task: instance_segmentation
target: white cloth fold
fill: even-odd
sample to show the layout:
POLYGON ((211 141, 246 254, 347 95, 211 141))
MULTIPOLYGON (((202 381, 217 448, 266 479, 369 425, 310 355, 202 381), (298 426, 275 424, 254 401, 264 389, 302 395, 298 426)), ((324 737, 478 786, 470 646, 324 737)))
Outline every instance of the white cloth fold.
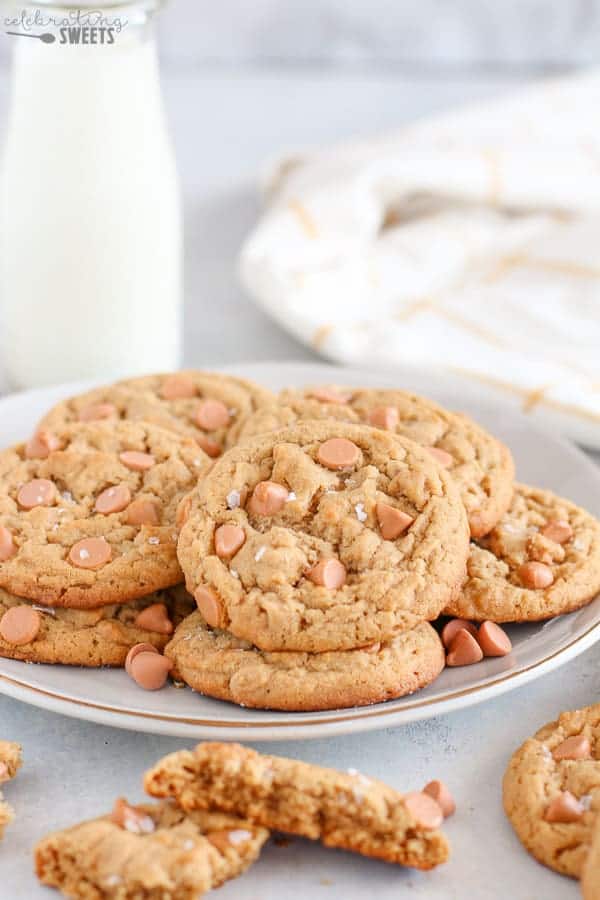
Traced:
POLYGON ((510 97, 416 123, 391 136, 339 146, 281 161, 268 180, 268 206, 241 252, 242 281, 258 303, 284 327, 328 357, 345 363, 390 366, 401 363, 430 368, 445 367, 471 376, 513 397, 522 408, 588 445, 600 448, 600 91, 600 72, 545 82, 510 97))

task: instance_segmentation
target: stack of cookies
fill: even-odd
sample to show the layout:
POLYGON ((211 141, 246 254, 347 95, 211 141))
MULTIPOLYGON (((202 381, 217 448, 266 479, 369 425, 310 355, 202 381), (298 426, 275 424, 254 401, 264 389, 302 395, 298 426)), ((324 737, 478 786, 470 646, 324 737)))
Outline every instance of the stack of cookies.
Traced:
POLYGON ((184 372, 125 381, 66 401, 49 411, 28 443, 0 453, 0 654, 29 661, 123 666, 143 688, 161 688, 169 675, 206 695, 246 706, 286 710, 321 710, 373 703, 407 694, 431 683, 446 665, 462 665, 509 653, 512 645, 498 623, 546 619, 584 605, 600 590, 600 524, 591 515, 549 492, 516 484, 510 450, 471 420, 405 391, 326 387, 284 391, 277 398, 261 387, 224 375, 184 372))
MULTIPOLYGON (((28 442, 0 452, 0 655, 27 661, 88 666, 124 666, 129 649, 142 643, 148 651, 162 651, 178 624, 193 611, 195 604, 184 588, 176 551, 178 534, 177 513, 180 504, 224 448, 230 431, 271 394, 256 387, 222 376, 183 373, 174 377, 136 379, 62 403, 51 411, 28 442)), ((161 668, 163 684, 170 666, 157 660, 152 667, 154 684, 161 668)))

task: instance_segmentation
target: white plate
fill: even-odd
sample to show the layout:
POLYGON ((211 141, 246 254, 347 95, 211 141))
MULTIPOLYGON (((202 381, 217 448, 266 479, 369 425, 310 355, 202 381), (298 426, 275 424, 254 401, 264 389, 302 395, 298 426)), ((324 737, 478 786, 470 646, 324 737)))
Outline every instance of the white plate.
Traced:
MULTIPOLYGON (((455 710, 497 696, 557 668, 600 639, 600 597, 586 608, 543 624, 509 627, 514 652, 502 659, 488 659, 473 667, 446 669, 433 685, 411 696, 368 707, 318 713, 281 713, 249 710, 204 697, 191 691, 169 687, 154 693, 141 691, 121 670, 88 670, 57 666, 31 665, 0 659, 0 691, 19 700, 67 715, 125 729, 192 738, 271 740, 309 738, 399 725, 455 710)), ((539 428, 526 419, 497 405, 466 380, 448 376, 441 379, 401 369, 390 375, 321 365, 263 363, 229 368, 229 372, 251 378, 275 389, 288 385, 334 382, 359 385, 401 386, 429 396, 451 408, 467 411, 512 447, 519 479, 555 490, 600 516, 600 474, 594 464, 568 442, 539 428)), ((43 412, 60 398, 81 391, 90 385, 68 385, 17 394, 0 400, 0 446, 26 438, 43 412)))

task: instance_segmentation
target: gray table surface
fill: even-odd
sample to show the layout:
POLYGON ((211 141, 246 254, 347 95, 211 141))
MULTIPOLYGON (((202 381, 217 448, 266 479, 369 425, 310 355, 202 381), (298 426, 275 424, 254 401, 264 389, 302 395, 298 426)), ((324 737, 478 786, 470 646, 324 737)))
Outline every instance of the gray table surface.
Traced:
MULTIPOLYGON (((241 240, 256 216, 258 205, 253 185, 256 173, 268 155, 345 136, 380 131, 463 100, 495 94, 505 86, 494 78, 474 80, 354 77, 308 71, 295 74, 263 73, 216 74, 208 72, 167 75, 165 88, 185 189, 187 290, 186 363, 209 366, 255 359, 310 360, 315 356, 279 330, 242 295, 235 276, 235 256, 241 240)), ((256 746, 323 764, 354 768, 384 778, 401 789, 413 789, 435 776, 446 780, 456 794, 459 810, 446 826, 454 849, 450 864, 427 876, 329 851, 296 839, 287 848, 269 846, 251 874, 221 890, 221 900, 278 900, 308 896, 362 898, 367 890, 383 898, 405 896, 442 900, 472 896, 482 900, 511 897, 515 900, 565 900, 579 896, 576 885, 539 866, 526 855, 501 814, 500 783, 505 764, 515 746, 561 710, 593 703, 600 695, 599 651, 592 649, 561 670, 488 704, 399 729, 311 742, 256 746)), ((36 900, 52 895, 37 886, 32 873, 31 849, 36 840, 49 831, 104 812, 116 795, 141 798, 140 773, 161 755, 183 746, 179 740, 120 731, 64 718, 0 697, 0 737, 22 742, 27 762, 17 781, 5 791, 18 814, 0 849, 0 898, 36 900)), ((0 115, 6 105, 6 82, 0 80, 0 115)))

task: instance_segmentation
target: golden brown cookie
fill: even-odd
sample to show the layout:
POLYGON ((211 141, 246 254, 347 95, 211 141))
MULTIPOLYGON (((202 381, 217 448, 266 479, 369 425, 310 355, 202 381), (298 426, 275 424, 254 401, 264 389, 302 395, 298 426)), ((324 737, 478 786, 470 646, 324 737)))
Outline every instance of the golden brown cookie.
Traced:
POLYGON ((42 420, 39 427, 52 431, 80 421, 107 420, 147 421, 195 439, 210 456, 218 456, 225 447, 235 442, 237 433, 246 417, 265 404, 273 402, 273 394, 265 388, 246 380, 223 374, 189 370, 174 373, 145 376, 121 381, 60 402, 42 420))
POLYGON ((385 643, 362 649, 314 654, 293 652, 264 652, 224 631, 211 629, 200 615, 198 611, 182 622, 164 653, 174 664, 173 678, 184 681, 199 693, 252 708, 297 711, 322 710, 367 705, 410 694, 432 682, 444 668, 444 650, 436 631, 425 622, 385 643))
POLYGON ((163 758, 144 778, 146 792, 155 797, 172 797, 186 810, 213 809, 241 816, 265 827, 321 841, 325 846, 341 848, 401 865, 430 869, 448 860, 449 848, 445 837, 439 829, 443 816, 438 803, 420 793, 403 795, 384 784, 352 770, 346 773, 281 757, 262 755, 240 744, 202 743, 192 751, 179 751, 163 758))
POLYGON ((282 391, 276 404, 259 409, 241 426, 239 441, 261 433, 291 426, 301 420, 330 418, 345 422, 368 424, 404 436, 434 450, 458 483, 469 518, 472 537, 479 537, 490 531, 508 507, 511 501, 514 477, 514 462, 508 448, 468 417, 447 411, 429 399, 397 389, 374 389, 331 386, 282 391))
POLYGON ((263 650, 296 650, 310 652, 352 649, 388 639, 426 619, 435 619, 463 582, 469 545, 468 522, 456 483, 428 452, 414 442, 372 428, 329 421, 297 423, 293 428, 260 436, 226 452, 182 507, 183 526, 177 552, 189 586, 208 625, 225 629, 263 650))
POLYGON ((73 900, 196 900, 206 892, 239 875, 255 861, 268 836, 266 830, 234 817, 212 812, 186 813, 171 803, 147 804, 132 806, 121 800, 115 806, 112 815, 82 823, 44 838, 35 849, 36 874, 43 884, 56 888, 73 900))
MULTIPOLYGON (((14 778, 22 763, 22 753, 20 745, 16 743, 0 740, 0 785, 14 778)), ((0 792, 0 839, 2 839, 6 826, 14 819, 14 813, 12 808, 9 804, 5 802, 1 790, 0 792)))
POLYGON ((580 877, 591 839, 593 825, 600 817, 600 704, 574 711, 562 713, 558 720, 545 726, 523 744, 513 756, 504 777, 503 794, 505 812, 522 843, 540 862, 566 875, 580 877))
POLYGON ((41 606, 14 596, 0 589, 0 657, 22 660, 27 662, 94 667, 107 666, 122 667, 131 647, 139 643, 151 644, 159 650, 163 650, 179 624, 196 606, 183 586, 158 591, 130 603, 107 605, 93 609, 72 609, 41 606), (32 628, 28 634, 23 632, 23 623, 32 628))
POLYGON ((587 854, 583 867, 581 879, 581 888, 583 900, 600 900, 600 816, 597 816, 593 828, 590 848, 587 854))
POLYGON ((149 423, 128 422, 78 424, 53 432, 51 445, 45 449, 39 445, 39 435, 29 444, 21 444, 0 453, 0 585, 6 592, 44 604, 85 609, 131 601, 160 589, 178 584, 182 578, 176 555, 177 530, 176 517, 179 502, 212 463, 194 441, 149 423))
POLYGON ((468 577, 462 590, 447 607, 445 614, 481 621, 487 619, 497 622, 542 620, 572 611, 591 601, 600 592, 600 522, 585 510, 551 492, 518 484, 510 509, 487 537, 472 545, 467 565, 468 577))

